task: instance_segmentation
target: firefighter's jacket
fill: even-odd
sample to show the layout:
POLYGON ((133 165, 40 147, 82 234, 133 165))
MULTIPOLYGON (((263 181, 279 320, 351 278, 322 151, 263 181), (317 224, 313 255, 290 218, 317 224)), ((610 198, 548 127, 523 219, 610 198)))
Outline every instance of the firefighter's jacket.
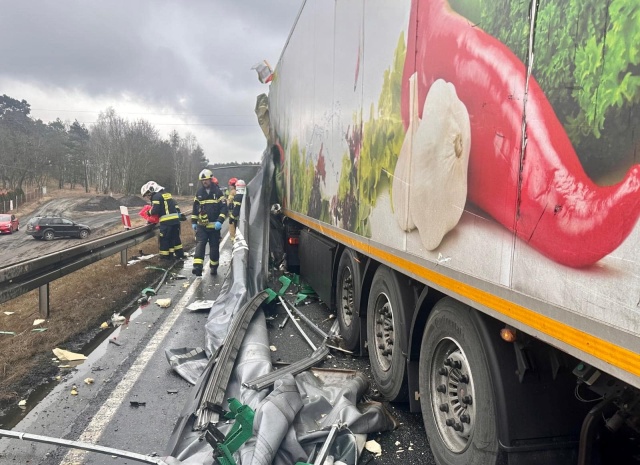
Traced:
POLYGON ((178 206, 170 193, 163 190, 153 193, 151 197, 151 208, 148 213, 150 216, 155 215, 159 215, 159 225, 168 225, 179 224, 180 220, 180 210, 178 206))
MULTIPOLYGON (((233 192, 235 193, 232 200, 229 204, 230 213, 229 214, 231 219, 236 220, 240 217, 240 210, 243 200, 244 193, 237 193, 234 188, 233 192)), ((230 199, 231 201, 231 196, 230 199)))
POLYGON ((212 183, 208 193, 203 185, 199 188, 194 199, 192 214, 191 219, 193 224, 197 224, 209 228, 215 228, 215 221, 223 223, 227 217, 228 211, 226 200, 224 195, 220 188, 212 183))

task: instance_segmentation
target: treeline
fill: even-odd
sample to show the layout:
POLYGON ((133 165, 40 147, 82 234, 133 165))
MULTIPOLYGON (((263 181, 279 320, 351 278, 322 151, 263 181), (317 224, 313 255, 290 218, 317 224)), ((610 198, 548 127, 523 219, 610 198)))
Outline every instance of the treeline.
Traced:
POLYGON ((76 120, 71 125, 60 120, 46 123, 32 117, 29 102, 2 95, 0 99, 0 188, 21 193, 26 186, 42 187, 54 183, 60 188, 83 186, 87 193, 92 189, 97 193, 139 194, 139 187, 147 181, 154 180, 178 195, 189 192, 189 183, 195 181, 198 172, 207 165, 207 159, 195 136, 189 132, 183 137, 175 130, 164 140, 153 125, 141 118, 132 122, 121 117, 111 108, 100 114, 96 122, 88 128, 76 120))

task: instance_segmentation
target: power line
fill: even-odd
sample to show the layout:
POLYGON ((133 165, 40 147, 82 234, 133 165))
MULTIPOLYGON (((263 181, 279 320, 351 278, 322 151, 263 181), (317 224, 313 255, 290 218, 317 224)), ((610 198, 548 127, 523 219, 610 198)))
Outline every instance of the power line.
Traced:
MULTIPOLYGON (((207 117, 250 117, 254 118, 257 116, 250 114, 204 114, 182 113, 177 113, 172 114, 164 113, 142 112, 116 112, 116 114, 146 115, 173 116, 184 116, 207 117)), ((98 114, 104 112, 104 110, 97 111, 89 110, 80 110, 58 109, 31 108, 32 111, 62 112, 81 113, 91 113, 98 114)))
MULTIPOLYGON (((257 122, 254 124, 228 124, 206 123, 150 123, 151 125, 156 126, 213 126, 236 127, 254 127, 258 125, 257 122)), ((99 122, 82 122, 78 121, 79 124, 87 125, 92 124, 96 124, 99 122)))

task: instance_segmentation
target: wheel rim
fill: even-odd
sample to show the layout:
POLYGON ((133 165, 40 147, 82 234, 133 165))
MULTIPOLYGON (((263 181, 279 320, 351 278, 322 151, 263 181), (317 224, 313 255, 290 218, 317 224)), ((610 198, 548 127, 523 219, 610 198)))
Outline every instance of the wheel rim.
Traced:
POLYGON ((376 359, 380 368, 384 371, 390 370, 393 354, 394 330, 393 313, 391 303, 387 295, 382 293, 377 296, 373 317, 375 318, 375 335, 374 335, 376 359))
POLYGON ((49 232, 47 232, 44 237, 48 240, 53 239, 53 233, 49 232))
POLYGON ((353 320, 354 309, 354 295, 353 274, 351 269, 348 265, 342 271, 340 283, 340 294, 339 299, 340 310, 343 323, 350 328, 353 320))
POLYGON ((456 341, 450 338, 444 338, 438 344, 431 361, 430 380, 431 402, 437 428, 443 442, 449 450, 455 453, 461 453, 468 447, 473 434, 476 416, 475 411, 475 394, 472 374, 468 360, 464 352, 456 341))
POLYGON ((84 230, 80 232, 80 237, 84 239, 84 237, 85 239, 88 235, 87 231, 84 230))

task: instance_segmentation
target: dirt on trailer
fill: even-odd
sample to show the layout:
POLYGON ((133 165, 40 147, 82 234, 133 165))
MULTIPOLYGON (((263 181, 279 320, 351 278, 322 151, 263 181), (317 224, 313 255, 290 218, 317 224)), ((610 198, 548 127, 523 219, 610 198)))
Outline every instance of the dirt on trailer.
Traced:
MULTIPOLYGON (((76 352, 102 331, 101 324, 109 320, 112 314, 135 302, 140 295, 141 290, 150 286, 163 272, 146 267, 153 266, 166 268, 166 264, 157 257, 125 267, 120 266, 120 255, 116 254, 50 283, 50 317, 44 321, 38 322, 42 318, 39 313, 38 289, 0 305, 0 416, 5 408, 16 404, 39 386, 52 380, 59 372, 52 350, 56 347, 76 352)), ((158 253, 158 242, 155 237, 130 250, 130 255, 158 253)), ((194 237, 189 222, 183 222, 181 238, 186 251, 194 246, 194 237)), ((64 239, 51 241, 54 250, 77 243, 64 239)), ((122 226, 117 223, 105 229, 104 234, 111 234, 122 230, 122 226)), ((131 215, 132 227, 144 225, 144 219, 131 215)), ((35 207, 31 214, 50 203, 51 198, 35 207)), ((27 237, 34 245, 40 246, 47 243, 27 237)))

